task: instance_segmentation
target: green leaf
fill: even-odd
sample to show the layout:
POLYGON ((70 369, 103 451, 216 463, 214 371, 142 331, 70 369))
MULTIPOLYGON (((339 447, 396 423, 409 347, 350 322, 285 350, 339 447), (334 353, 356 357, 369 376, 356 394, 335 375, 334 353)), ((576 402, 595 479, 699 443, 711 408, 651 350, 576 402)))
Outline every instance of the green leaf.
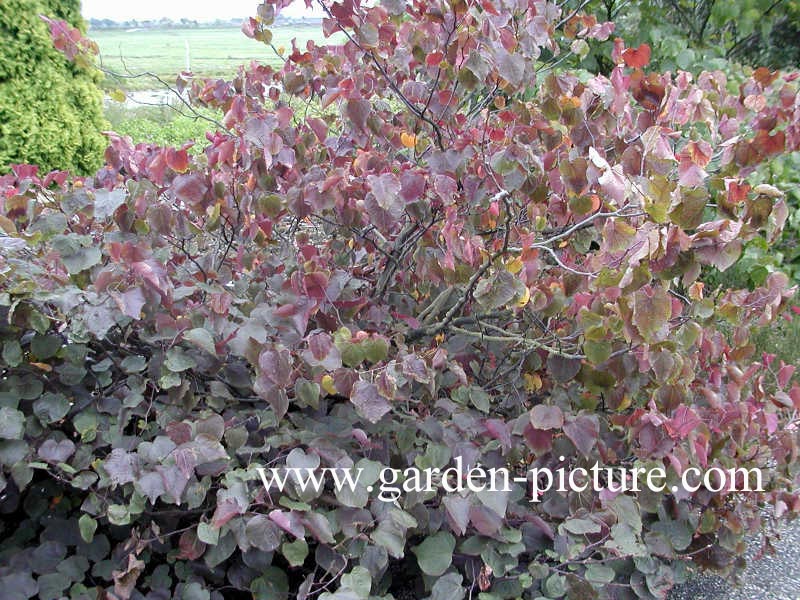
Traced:
POLYGON ((402 558, 404 554, 405 544, 405 536, 398 531, 388 523, 384 521, 379 524, 378 528, 371 533, 370 537, 374 543, 386 549, 389 555, 396 558, 402 558))
POLYGON ((197 528, 197 535, 198 539, 207 544, 211 545, 215 545, 218 543, 220 530, 209 523, 200 523, 197 528))
POLYGON ((348 573, 341 577, 341 588, 354 591, 358 598, 365 600, 369 597, 372 585, 372 575, 364 566, 356 566, 348 573))
POLYGON ((678 53, 675 58, 676 63, 679 68, 683 70, 689 70, 695 60, 695 56, 694 51, 688 48, 685 48, 678 53))
POLYGON ((491 396, 478 386, 471 386, 469 389, 469 398, 472 405, 477 409, 485 413, 489 413, 491 406, 491 396))
POLYGON ((164 362, 165 367, 172 373, 179 373, 196 367, 197 365, 196 361, 190 356, 186 352, 183 348, 177 347, 173 347, 167 351, 166 359, 164 362))
POLYGON ((3 343, 2 357, 3 361, 10 367, 17 367, 22 361, 22 350, 18 340, 10 340, 3 343))
POLYGON ((453 572, 445 574, 437 579, 432 588, 430 600, 462 600, 466 595, 466 588, 462 585, 463 579, 461 574, 453 572))
POLYGON ((305 539, 300 538, 292 542, 284 542, 281 548, 281 552, 291 566, 295 567, 302 566, 308 556, 309 550, 305 539))
POLYGON ((47 573, 40 575, 37 581, 39 588, 37 598, 40 600, 55 600, 61 598, 65 589, 69 587, 71 583, 70 579, 66 576, 57 572, 55 573, 47 573))
POLYGON ((193 582, 189 583, 185 583, 178 586, 178 592, 177 596, 181 598, 181 600, 210 600, 210 592, 204 588, 202 584, 197 582, 193 582))
POLYGON ((70 275, 74 275, 94 266, 100 262, 101 258, 101 252, 99 247, 93 245, 92 239, 88 236, 79 236, 75 234, 53 236, 51 242, 52 246, 60 255, 61 260, 67 269, 70 275))
POLYGON ((256 514, 247 523, 245 530, 246 537, 250 544, 265 552, 271 552, 278 548, 280 544, 281 534, 277 526, 267 516, 260 514, 256 514))
POLYGON ((288 598, 289 586, 288 577, 284 571, 274 566, 270 566, 265 569, 261 577, 256 578, 251 584, 250 589, 254 600, 285 600, 288 598))
POLYGON ((355 344, 350 342, 346 342, 340 347, 342 361, 345 366, 352 367, 358 366, 365 358, 364 350, 360 344, 355 344))
POLYGON ((147 365, 147 361, 145 357, 140 355, 128 355, 121 361, 120 365, 123 371, 128 374, 138 373, 144 370, 147 365))
POLYGON ((7 407, 2 407, 0 410, 0 438, 8 440, 17 440, 23 437, 25 426, 25 416, 21 411, 7 407))
POLYGON ((301 406, 308 406, 314 409, 319 408, 320 385, 302 378, 295 383, 295 395, 296 399, 301 406))
POLYGON ((108 505, 107 514, 108 519, 111 524, 121 526, 130 524, 131 520, 131 515, 127 505, 115 504, 108 505))
POLYGON ((607 584, 613 581, 616 575, 614 570, 607 566, 596 564, 589 564, 586 569, 584 576, 589 582, 597 584, 607 584))
POLYGON ((599 533, 602 529, 600 524, 590 519, 585 519, 573 518, 565 520, 559 527, 559 528, 576 535, 599 533))
POLYGON ((89 569, 89 561, 84 556, 76 555, 68 557, 57 566, 57 571, 71 580, 69 581, 79 582, 84 580, 86 573, 89 569))
POLYGON ((478 303, 488 310, 494 309, 509 303, 523 290, 524 286, 520 280, 507 270, 501 269, 491 277, 481 280, 476 287, 474 296, 478 303))
POLYGON ((652 530, 656 532, 662 533, 676 551, 683 551, 692 543, 693 530, 686 522, 677 520, 663 520, 657 522, 652 525, 652 530))
POLYGON ((103 220, 114 215, 116 210, 125 202, 127 192, 123 189, 117 189, 109 191, 104 189, 95 190, 94 215, 97 220, 103 220))
POLYGON ((613 499, 610 504, 610 508, 616 515, 619 523, 624 523, 631 527, 635 533, 640 533, 642 530, 642 523, 640 510, 635 500, 630 496, 624 494, 620 494, 613 499))
POLYGON ((424 540, 421 544, 413 548, 412 551, 416 556, 421 569, 425 574, 433 576, 441 576, 448 569, 452 562, 452 554, 455 547, 455 538, 448 532, 440 531, 424 540))
POLYGON ((59 421, 67 415, 70 409, 70 402, 63 394, 47 392, 34 402, 33 407, 34 415, 45 425, 59 421))
POLYGON ((183 338, 213 356, 217 355, 213 336, 209 331, 203 328, 197 328, 184 332, 183 338))
POLYGON ((542 592, 549 598, 555 599, 563 597, 566 593, 566 579, 564 576, 557 574, 553 574, 546 579, 542 585, 542 592))
POLYGON ((599 341, 585 340, 583 348, 587 358, 592 364, 597 365, 603 363, 610 357, 612 349, 610 341, 599 341))
POLYGON ((97 530, 98 524, 95 519, 86 514, 83 514, 78 521, 81 537, 87 543, 91 543, 94 537, 95 531, 97 530))
POLYGON ((90 442, 94 440, 96 436, 98 424, 97 419, 97 413, 86 411, 78 414, 74 417, 72 421, 75 428, 81 436, 81 441, 86 442, 90 442))
POLYGON ((180 386, 182 382, 182 378, 179 373, 173 372, 168 370, 162 374, 158 381, 159 386, 164 389, 168 389, 175 388, 180 386))
POLYGON ((646 548, 642 543, 638 541, 634 532, 628 524, 624 523, 619 523, 611 526, 611 539, 604 544, 606 548, 610 549, 621 557, 636 556, 645 556, 649 553, 646 548))
POLYGON ((364 356, 369 363, 377 363, 387 358, 389 349, 389 345, 386 339, 379 337, 365 339, 361 344, 363 350, 364 356))

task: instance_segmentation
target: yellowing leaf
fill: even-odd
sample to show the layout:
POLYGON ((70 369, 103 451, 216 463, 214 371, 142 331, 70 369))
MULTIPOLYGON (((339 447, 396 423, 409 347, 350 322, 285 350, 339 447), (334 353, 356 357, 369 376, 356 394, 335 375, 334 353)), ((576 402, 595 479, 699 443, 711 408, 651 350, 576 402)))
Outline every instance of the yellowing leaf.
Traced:
POLYGON ((515 307, 522 308, 526 306, 530 300, 531 296, 530 289, 526 287, 519 299, 515 303, 515 307))
POLYGON ((525 390, 529 392, 535 392, 541 389, 542 385, 541 377, 537 374, 525 373, 523 376, 525 390))
POLYGON ((326 393, 330 395, 334 395, 338 393, 334 385, 333 377, 327 374, 322 377, 321 382, 321 386, 326 393))
POLYGON ((5 233, 9 235, 13 235, 17 234, 17 230, 15 224, 11 220, 4 216, 0 214, 0 227, 5 233))
POLYGON ((689 288, 689 296, 692 300, 699 301, 703 299, 704 295, 704 282, 694 282, 689 288))
POLYGON ((618 411, 623 411, 630 407, 632 401, 630 394, 625 394, 622 398, 617 408, 618 411))
POLYGON ((417 140, 416 135, 410 134, 406 132, 402 132, 400 137, 402 145, 407 148, 411 148, 415 147, 417 140))
POLYGON ((515 274, 519 273, 522 269, 524 265, 522 260, 520 257, 516 257, 506 262, 506 268, 510 273, 515 274))

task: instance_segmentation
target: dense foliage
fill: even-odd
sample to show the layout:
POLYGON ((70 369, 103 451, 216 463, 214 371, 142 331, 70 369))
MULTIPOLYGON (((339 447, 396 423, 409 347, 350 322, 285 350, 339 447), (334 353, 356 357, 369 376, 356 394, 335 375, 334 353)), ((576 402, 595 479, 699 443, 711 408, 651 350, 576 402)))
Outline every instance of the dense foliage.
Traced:
MULTIPOLYGON (((747 534, 762 531, 768 518, 800 512, 797 484, 799 386, 792 379, 794 367, 754 351, 753 336, 779 319, 793 292, 785 275, 770 272, 754 289, 707 289, 697 278, 704 269, 727 270, 749 243, 776 241, 789 212, 781 189, 749 180, 763 164, 800 146, 798 76, 759 69, 739 85, 720 72, 649 72, 650 47, 614 43, 609 76, 551 71, 542 53, 613 35, 613 25, 545 2, 389 0, 371 7, 350 0, 327 5, 326 32, 347 31, 345 46, 293 48, 281 70, 255 65, 232 80, 191 83, 191 96, 225 114, 200 156, 111 136, 105 168, 86 180, 20 166, 0 181, 2 360, 0 435, 2 540, 0 579, 5 598, 318 598, 334 600, 377 598, 662 598, 692 563, 724 570, 737 566, 747 534), (549 491, 535 503, 523 483, 504 493, 408 493, 388 503, 369 490, 382 467, 448 467, 459 457, 470 465, 513 468, 618 465, 668 469, 666 492, 549 491), (357 490, 263 489, 257 466, 364 468, 357 490), (670 491, 685 468, 764 468, 764 492, 670 491), (307 114, 299 100, 335 110, 333 116, 307 114)), ((269 43, 269 24, 286 2, 264 3, 244 31, 269 43)), ((87 49, 72 30, 61 28, 55 43, 73 57, 87 49)))
MULTIPOLYGON (((733 2, 721 0, 569 0, 564 7, 571 10, 580 7, 602 19, 613 20, 617 26, 616 34, 623 37, 632 45, 647 43, 653 50, 653 65, 663 70, 677 68, 693 71, 708 69, 709 64, 727 65, 727 61, 758 67, 763 66, 774 68, 796 68, 800 60, 800 3, 796 0, 740 0, 733 2)), ((614 65, 607 63, 607 53, 594 50, 584 64, 590 68, 609 68, 614 65)))
POLYGON ((48 25, 40 18, 42 14, 77 25, 81 23, 79 0, 4 0, 0 12, 0 39, 4 40, 0 48, 0 173, 7 173, 11 162, 34 162, 44 169, 68 169, 82 174, 93 173, 101 163, 105 141, 100 132, 104 127, 102 112, 102 95, 97 84, 101 78, 94 71, 68 61, 53 46, 48 25))

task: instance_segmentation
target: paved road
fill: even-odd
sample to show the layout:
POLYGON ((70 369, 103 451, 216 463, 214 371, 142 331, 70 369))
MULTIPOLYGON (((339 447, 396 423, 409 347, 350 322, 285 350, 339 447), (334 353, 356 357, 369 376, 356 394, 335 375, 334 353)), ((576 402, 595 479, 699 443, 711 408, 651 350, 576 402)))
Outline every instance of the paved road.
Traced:
POLYGON ((698 577, 674 590, 669 596, 669 600, 800 600, 800 520, 785 526, 780 540, 775 543, 776 554, 755 560, 748 557, 748 567, 741 576, 741 586, 736 586, 718 577, 705 575, 698 577))

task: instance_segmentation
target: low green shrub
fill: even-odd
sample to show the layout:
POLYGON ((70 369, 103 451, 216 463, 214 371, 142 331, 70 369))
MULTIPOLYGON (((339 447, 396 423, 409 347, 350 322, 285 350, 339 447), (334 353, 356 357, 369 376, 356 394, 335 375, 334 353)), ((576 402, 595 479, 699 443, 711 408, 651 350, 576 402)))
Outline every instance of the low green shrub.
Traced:
POLYGON ((206 132, 214 129, 214 124, 198 115, 217 120, 222 116, 219 112, 207 109, 197 109, 197 114, 193 114, 185 108, 168 105, 156 107, 136 107, 132 108, 116 103, 109 103, 106 109, 106 116, 110 123, 110 129, 121 135, 131 137, 134 143, 146 143, 162 146, 181 147, 186 141, 193 141, 197 144, 190 151, 195 154, 200 153, 207 142, 206 132))

